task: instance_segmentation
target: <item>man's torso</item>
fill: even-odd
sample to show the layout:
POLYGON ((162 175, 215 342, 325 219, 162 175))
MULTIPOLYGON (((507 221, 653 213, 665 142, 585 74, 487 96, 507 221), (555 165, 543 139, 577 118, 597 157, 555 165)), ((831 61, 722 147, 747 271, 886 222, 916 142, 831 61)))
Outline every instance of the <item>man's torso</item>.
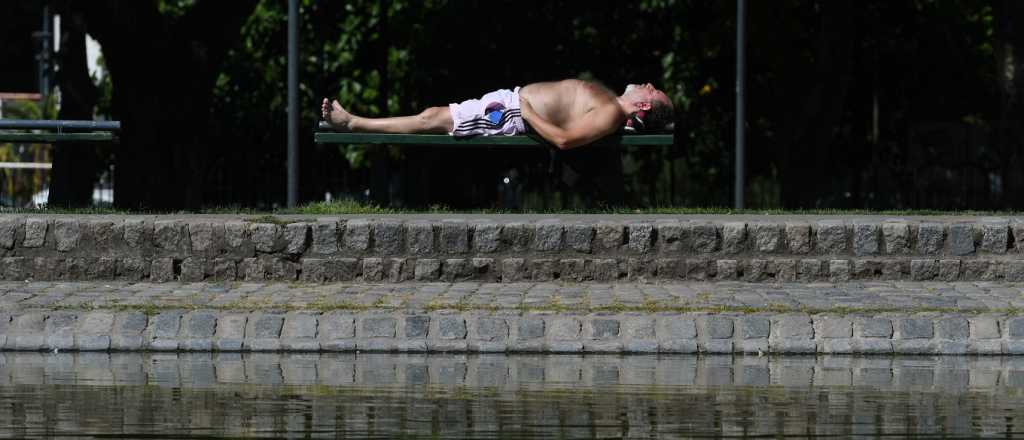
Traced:
POLYGON ((561 81, 533 83, 523 87, 519 91, 520 96, 528 101, 538 114, 553 124, 566 129, 590 112, 597 108, 605 106, 617 106, 616 96, 607 89, 597 84, 580 80, 570 79, 561 81))

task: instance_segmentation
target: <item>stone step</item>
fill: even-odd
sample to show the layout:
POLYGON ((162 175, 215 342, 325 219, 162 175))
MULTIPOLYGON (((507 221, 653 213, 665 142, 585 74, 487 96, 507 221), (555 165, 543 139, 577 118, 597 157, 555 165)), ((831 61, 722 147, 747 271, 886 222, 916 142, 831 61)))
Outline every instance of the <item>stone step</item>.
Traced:
POLYGON ((871 283, 766 285, 761 283, 687 283, 656 285, 428 283, 378 284, 136 283, 24 283, 0 282, 0 349, 20 351, 78 350, 83 351, 341 351, 601 353, 717 353, 1024 354, 1024 318, 1018 305, 1024 303, 1024 287, 985 283, 871 283))
POLYGON ((525 281, 738 280, 762 282, 877 280, 1024 281, 1024 219, 988 217, 919 217, 907 218, 811 216, 566 216, 562 217, 468 216, 463 218, 377 217, 350 217, 129 216, 56 216, 6 215, 0 218, 0 280, 82 280, 175 281, 238 280, 406 282, 474 280, 512 282, 525 281))

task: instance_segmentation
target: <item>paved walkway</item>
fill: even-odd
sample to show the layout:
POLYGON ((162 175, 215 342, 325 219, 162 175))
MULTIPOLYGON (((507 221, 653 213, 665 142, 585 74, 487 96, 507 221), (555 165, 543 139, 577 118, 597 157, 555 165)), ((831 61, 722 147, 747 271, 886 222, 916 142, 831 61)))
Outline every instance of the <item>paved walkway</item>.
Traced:
POLYGON ((442 310, 591 312, 612 311, 658 312, 663 311, 724 311, 744 313, 771 312, 840 313, 869 312, 938 312, 1024 314, 1024 284, 981 282, 879 282, 766 284, 741 282, 649 284, 466 283, 338 284, 272 283, 206 283, 0 282, 0 311, 13 312, 35 310, 142 310, 175 309, 317 311, 340 310, 442 310))

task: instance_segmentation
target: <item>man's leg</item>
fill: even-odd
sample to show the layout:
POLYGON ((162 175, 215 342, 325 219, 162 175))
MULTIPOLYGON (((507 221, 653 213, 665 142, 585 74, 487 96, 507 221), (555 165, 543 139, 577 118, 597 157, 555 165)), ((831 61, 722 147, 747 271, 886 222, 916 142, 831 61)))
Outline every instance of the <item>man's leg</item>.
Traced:
POLYGON ((410 134, 448 134, 453 128, 453 121, 448 107, 431 107, 414 116, 379 118, 366 118, 353 115, 345 110, 336 100, 329 104, 325 97, 322 107, 322 112, 324 120, 330 123, 333 128, 343 131, 381 133, 410 134))

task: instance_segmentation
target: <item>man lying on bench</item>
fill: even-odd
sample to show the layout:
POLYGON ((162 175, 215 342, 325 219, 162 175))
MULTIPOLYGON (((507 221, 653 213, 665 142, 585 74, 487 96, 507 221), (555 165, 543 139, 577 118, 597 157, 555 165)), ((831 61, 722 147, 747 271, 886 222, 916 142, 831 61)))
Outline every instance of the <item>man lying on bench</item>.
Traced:
POLYGON ((673 120, 673 105, 667 95, 649 83, 641 85, 629 84, 622 95, 617 96, 607 88, 593 82, 571 79, 561 81, 534 83, 512 90, 502 89, 486 94, 480 99, 473 99, 443 107, 431 107, 414 116, 379 118, 368 118, 356 116, 347 111, 335 100, 329 103, 326 97, 322 104, 322 116, 334 130, 373 133, 412 134, 449 134, 456 137, 524 134, 529 128, 561 150, 590 144, 623 128, 630 131, 666 129, 673 120))

